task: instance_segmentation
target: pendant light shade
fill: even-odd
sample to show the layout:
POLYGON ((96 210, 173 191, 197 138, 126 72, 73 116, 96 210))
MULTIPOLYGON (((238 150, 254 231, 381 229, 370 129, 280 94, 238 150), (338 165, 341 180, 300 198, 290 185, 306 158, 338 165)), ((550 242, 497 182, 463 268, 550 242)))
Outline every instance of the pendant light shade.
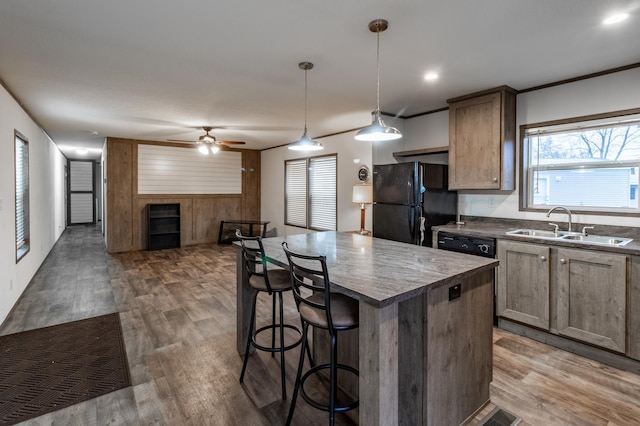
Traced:
POLYGON ((379 44, 380 32, 385 31, 388 27, 388 21, 381 19, 377 19, 369 23, 369 31, 377 33, 377 100, 376 109, 372 114, 372 123, 358 131, 355 136, 355 140, 368 141, 387 141, 399 139, 403 136, 398 129, 385 125, 381 118, 380 103, 380 87, 379 56, 379 44))
POLYGON ((296 142, 288 146, 289 150, 302 151, 313 151, 322 150, 324 147, 320 142, 312 140, 308 135, 307 128, 307 71, 313 68, 313 64, 309 62, 299 62, 299 68, 305 71, 305 118, 304 131, 302 137, 296 142))
POLYGON ((372 124, 363 128, 356 133, 355 139, 362 141, 386 141, 395 140, 401 138, 402 136, 401 132, 396 128, 385 125, 381 118, 380 110, 377 110, 372 113, 372 124))

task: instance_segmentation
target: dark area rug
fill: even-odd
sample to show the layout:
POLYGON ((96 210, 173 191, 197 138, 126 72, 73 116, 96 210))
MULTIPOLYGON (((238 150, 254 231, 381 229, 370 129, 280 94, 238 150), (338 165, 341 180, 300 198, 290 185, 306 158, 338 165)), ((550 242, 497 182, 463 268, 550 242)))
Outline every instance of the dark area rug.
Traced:
POLYGON ((130 378, 119 315, 115 313, 73 322, 13 334, 0 337, 0 425, 10 425, 54 411, 129 386, 130 378))

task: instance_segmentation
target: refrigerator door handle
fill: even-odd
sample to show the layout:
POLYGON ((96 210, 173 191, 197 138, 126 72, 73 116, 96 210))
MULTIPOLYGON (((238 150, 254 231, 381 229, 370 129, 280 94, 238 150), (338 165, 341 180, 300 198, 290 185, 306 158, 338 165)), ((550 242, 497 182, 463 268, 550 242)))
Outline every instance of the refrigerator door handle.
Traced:
POLYGON ((411 206, 410 210, 409 219, 409 228, 412 240, 416 241, 415 240, 415 211, 416 207, 415 206, 411 206))

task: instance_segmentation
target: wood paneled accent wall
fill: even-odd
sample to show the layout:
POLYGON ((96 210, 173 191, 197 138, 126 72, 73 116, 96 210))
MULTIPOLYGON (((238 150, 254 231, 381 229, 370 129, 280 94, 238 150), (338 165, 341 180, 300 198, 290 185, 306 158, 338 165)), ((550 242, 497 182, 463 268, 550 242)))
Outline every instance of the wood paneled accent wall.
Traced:
POLYGON ((181 221, 181 246, 217 242, 220 220, 260 220, 260 166, 261 156, 259 151, 249 150, 233 150, 242 152, 242 194, 137 194, 138 159, 138 144, 149 144, 175 147, 177 149, 195 149, 189 145, 113 138, 107 138, 105 160, 106 166, 106 215, 105 222, 107 251, 111 253, 147 249, 147 221, 146 204, 151 203, 180 203, 181 221))

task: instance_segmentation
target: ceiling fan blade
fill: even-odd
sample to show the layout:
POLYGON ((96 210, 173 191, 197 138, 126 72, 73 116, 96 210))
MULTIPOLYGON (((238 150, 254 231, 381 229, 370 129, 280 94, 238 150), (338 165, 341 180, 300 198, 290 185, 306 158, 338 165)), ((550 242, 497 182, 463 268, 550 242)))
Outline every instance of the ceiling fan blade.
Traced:
POLYGON ((191 144, 198 142, 193 140, 189 140, 171 139, 167 139, 168 142, 172 142, 189 143, 193 143, 191 144))
POLYGON ((241 144, 245 144, 245 142, 241 141, 217 141, 218 144, 223 145, 228 145, 241 144))

